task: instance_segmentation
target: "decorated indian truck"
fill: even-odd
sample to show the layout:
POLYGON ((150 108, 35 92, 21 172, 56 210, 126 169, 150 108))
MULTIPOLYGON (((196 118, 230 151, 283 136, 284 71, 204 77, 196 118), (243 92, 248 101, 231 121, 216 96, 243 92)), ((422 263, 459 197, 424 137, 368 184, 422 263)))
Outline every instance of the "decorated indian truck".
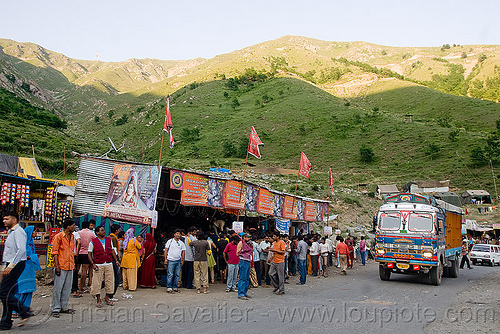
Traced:
POLYGON ((443 276, 457 278, 459 271, 459 262, 461 251, 461 231, 462 209, 458 207, 430 196, 408 193, 402 193, 386 197, 384 203, 379 209, 377 219, 375 254, 375 259, 379 264, 379 273, 380 279, 385 281, 389 280, 392 273, 427 275, 433 285, 440 285, 443 276))

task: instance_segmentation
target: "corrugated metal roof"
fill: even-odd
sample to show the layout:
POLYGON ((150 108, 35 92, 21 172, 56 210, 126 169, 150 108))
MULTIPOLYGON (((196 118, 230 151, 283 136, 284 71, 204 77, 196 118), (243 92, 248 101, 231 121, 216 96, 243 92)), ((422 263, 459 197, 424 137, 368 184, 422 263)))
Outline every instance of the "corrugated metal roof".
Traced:
POLYGON ((378 185, 378 189, 380 190, 380 194, 389 194, 398 193, 399 191, 396 184, 391 184, 389 185, 378 185))
POLYGON ((114 161, 110 161, 85 158, 81 160, 77 175, 78 181, 75 190, 75 198, 73 204, 73 212, 76 214, 85 214, 102 215, 115 164, 120 164, 114 161))
POLYGON ((490 195, 487 191, 483 190, 467 190, 460 196, 465 197, 469 196, 467 195, 474 196, 490 196, 490 195))

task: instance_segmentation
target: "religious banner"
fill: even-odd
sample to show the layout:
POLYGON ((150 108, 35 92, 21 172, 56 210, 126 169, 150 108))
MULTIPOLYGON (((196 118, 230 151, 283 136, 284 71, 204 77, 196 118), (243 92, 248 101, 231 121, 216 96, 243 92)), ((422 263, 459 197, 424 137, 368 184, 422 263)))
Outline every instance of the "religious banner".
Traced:
POLYGON ((283 213, 283 217, 285 218, 296 219, 297 217, 297 202, 296 198, 294 201, 294 197, 290 196, 285 196, 284 198, 283 213))
POLYGON ((103 215, 105 217, 139 223, 151 224, 152 220, 153 210, 155 210, 157 194, 160 179, 158 166, 126 164, 124 165, 115 165, 108 193, 103 215))
POLYGON ((320 203, 319 202, 315 203, 316 207, 316 221, 319 222, 323 221, 324 203, 320 203))
POLYGON ((274 213, 274 194, 273 194, 268 190, 261 188, 259 192, 259 194, 257 204, 257 212, 262 213, 260 214, 273 215, 274 213))
POLYGON ((184 173, 184 181, 182 193, 181 198, 181 204, 187 206, 207 206, 208 198, 208 177, 201 175, 188 173, 184 173))
POLYGON ((315 203, 310 201, 306 201, 305 208, 305 220, 308 221, 316 221, 316 207, 315 203))
POLYGON ((284 197, 283 195, 275 194, 274 197, 274 216, 279 217, 283 217, 283 211, 284 197))
POLYGON ((249 211, 256 212, 257 212, 257 202, 259 198, 259 187, 251 185, 246 185, 244 186, 245 192, 245 209, 249 211))
POLYGON ((245 201, 245 193, 241 194, 241 182, 232 180, 228 180, 226 183, 225 199, 224 200, 225 207, 239 209, 244 209, 245 201))
POLYGON ((183 189, 183 185, 184 173, 179 171, 173 170, 171 170, 170 173, 170 188, 173 189, 177 190, 181 190, 183 189))
POLYGON ((226 181, 225 180, 209 178, 208 183, 208 197, 207 202, 208 206, 218 208, 220 208, 224 206, 223 198, 225 186, 226 181))
POLYGON ((306 202, 301 199, 296 199, 297 203, 297 220, 305 220, 305 204, 306 202))

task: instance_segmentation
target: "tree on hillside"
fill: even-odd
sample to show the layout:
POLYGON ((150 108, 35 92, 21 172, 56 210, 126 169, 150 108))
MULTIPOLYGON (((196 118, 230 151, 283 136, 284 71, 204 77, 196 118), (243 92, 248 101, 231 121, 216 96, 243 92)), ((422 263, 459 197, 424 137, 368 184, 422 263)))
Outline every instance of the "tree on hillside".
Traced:
POLYGON ((364 145, 360 148, 360 158, 362 162, 366 163, 370 163, 374 161, 374 158, 375 156, 372 148, 371 148, 364 145))
POLYGON ((472 163, 473 167, 480 167, 484 166, 488 164, 488 160, 485 155, 485 153, 481 147, 475 147, 471 152, 470 156, 472 163))
POLYGON ((425 148, 424 153, 432 159, 430 160, 434 160, 438 158, 439 157, 439 153, 441 149, 441 147, 435 143, 428 143, 426 147, 425 148))
POLYGON ((235 109, 240 106, 240 103, 236 97, 234 97, 231 103, 231 107, 234 109, 235 109))

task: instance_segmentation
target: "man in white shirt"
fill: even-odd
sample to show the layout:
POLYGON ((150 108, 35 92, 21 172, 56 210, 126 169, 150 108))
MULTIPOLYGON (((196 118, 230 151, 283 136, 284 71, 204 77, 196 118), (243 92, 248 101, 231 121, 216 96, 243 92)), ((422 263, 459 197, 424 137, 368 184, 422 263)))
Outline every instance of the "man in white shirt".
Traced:
POLYGON ((18 215, 14 212, 9 212, 3 216, 3 222, 8 231, 8 235, 4 245, 3 264, 5 267, 2 273, 2 281, 0 284, 0 296, 3 306, 3 311, 0 323, 0 330, 10 330, 12 326, 12 312, 15 311, 22 317, 22 326, 26 320, 33 315, 30 309, 23 305, 18 299, 15 294, 17 282, 25 267, 25 262, 27 258, 26 253, 26 245, 27 237, 25 232, 18 224, 18 215))
POLYGON ((80 265, 78 262, 78 256, 81 245, 81 238, 79 233, 76 229, 72 234, 73 234, 75 242, 75 247, 74 251, 75 257, 75 267, 73 275, 72 289, 71 291, 74 298, 79 298, 84 296, 79 292, 78 275, 80 269, 80 265))
POLYGON ((164 256, 164 261, 167 268, 167 292, 170 293, 179 292, 178 287, 179 276, 181 268, 184 264, 186 247, 184 243, 180 240, 181 234, 181 230, 177 229, 174 234, 174 238, 167 241, 165 245, 164 256))
POLYGON ((195 236, 197 232, 197 228, 193 226, 189 228, 189 231, 184 239, 185 249, 185 262, 182 268, 182 284, 184 288, 191 289, 195 288, 193 283, 194 281, 194 250, 192 246, 190 246, 190 242, 197 240, 195 236))
POLYGON ((312 246, 311 244, 309 253, 311 257, 312 267, 312 276, 318 276, 318 268, 319 252, 320 252, 319 248, 319 244, 316 235, 313 239, 312 246))
POLYGON ((260 242, 259 246, 260 250, 260 256, 261 276, 264 280, 265 278, 266 286, 264 287, 270 287, 271 282, 268 274, 269 272, 269 263, 267 262, 269 254, 267 250, 267 248, 271 247, 270 237, 266 236, 264 240, 260 242))

